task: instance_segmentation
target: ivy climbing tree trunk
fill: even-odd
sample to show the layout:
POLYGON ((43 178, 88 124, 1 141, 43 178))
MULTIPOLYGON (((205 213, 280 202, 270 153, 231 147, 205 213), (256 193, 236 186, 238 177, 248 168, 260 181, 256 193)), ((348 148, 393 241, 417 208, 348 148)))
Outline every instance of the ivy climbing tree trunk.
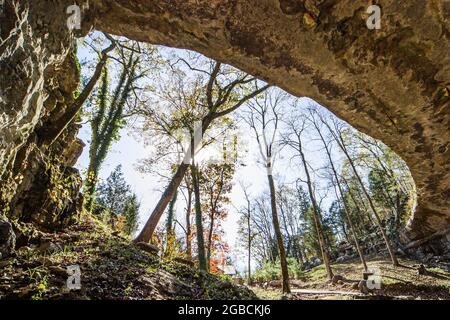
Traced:
POLYGON ((175 192, 172 199, 169 204, 167 216, 166 227, 166 232, 168 237, 173 235, 174 232, 173 227, 175 212, 175 205, 177 200, 177 196, 178 192, 175 192))
POLYGON ((176 236, 174 228, 175 210, 175 206, 177 199, 178 191, 176 191, 173 196, 169 204, 167 212, 166 229, 166 253, 168 254, 172 254, 174 247, 176 239, 176 236))
POLYGON ((133 88, 133 84, 139 78, 135 74, 136 68, 139 62, 139 58, 134 58, 132 53, 128 58, 127 64, 123 66, 119 79, 114 92, 111 98, 108 97, 109 93, 108 70, 104 69, 96 107, 91 123, 91 140, 89 152, 89 163, 85 185, 85 207, 88 212, 92 211, 94 203, 95 192, 100 168, 107 155, 109 149, 113 141, 117 138, 123 116, 125 104, 133 88))

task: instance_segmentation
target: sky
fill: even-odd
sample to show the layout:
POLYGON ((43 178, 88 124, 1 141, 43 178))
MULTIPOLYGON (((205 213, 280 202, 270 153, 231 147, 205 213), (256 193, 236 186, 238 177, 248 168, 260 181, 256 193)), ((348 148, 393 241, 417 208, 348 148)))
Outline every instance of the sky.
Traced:
MULTIPOLYGON (((106 179, 116 166, 121 165, 126 180, 136 194, 141 203, 139 221, 142 228, 162 193, 167 182, 161 181, 159 177, 151 174, 145 174, 137 170, 138 161, 151 155, 151 149, 145 146, 142 139, 137 139, 130 129, 126 127, 120 130, 120 139, 113 144, 104 163, 101 168, 99 175, 100 179, 106 179)), ((242 270, 244 264, 237 262, 243 259, 237 255, 237 235, 239 214, 235 209, 245 205, 243 192, 240 186, 240 182, 247 186, 250 194, 256 196, 268 189, 266 171, 258 161, 259 153, 256 140, 251 131, 244 122, 238 122, 240 145, 248 152, 240 152, 241 160, 246 166, 238 166, 234 178, 234 186, 230 195, 231 203, 228 207, 229 214, 223 225, 225 233, 225 239, 230 247, 230 254, 233 260, 237 261, 236 266, 242 270)), ((291 159, 289 152, 283 150, 282 155, 275 163, 274 173, 276 180, 289 183, 302 175, 302 171, 296 162, 291 159)), ((75 166, 81 170, 84 177, 89 160, 88 156, 90 135, 90 128, 89 123, 84 123, 78 136, 86 143, 82 154, 75 166)), ((325 160, 319 144, 313 141, 307 141, 307 158, 315 166, 322 166, 325 160)), ((184 221, 184 212, 185 205, 184 201, 176 201, 176 211, 180 221, 184 221)), ((92 59, 92 54, 82 46, 78 53, 79 60, 92 59)), ((309 99, 300 99, 297 107, 302 108, 313 101, 309 99)), ((327 210, 334 197, 328 197, 323 204, 327 210)), ((185 51, 170 49, 170 54, 175 53, 183 56, 185 51)))
MULTIPOLYGON (((141 203, 139 221, 142 228, 165 188, 166 182, 161 182, 159 177, 139 172, 136 167, 140 160, 149 156, 151 152, 141 141, 137 141, 131 131, 125 128, 121 130, 120 140, 114 143, 102 167, 99 175, 101 179, 106 179, 116 166, 121 165, 126 180, 141 203)), ((223 224, 225 239, 230 247, 230 254, 238 269, 242 270, 246 264, 237 262, 243 258, 238 255, 237 247, 238 247, 237 239, 238 221, 240 216, 236 209, 246 204, 240 181, 246 186, 250 194, 256 196, 268 189, 266 170, 259 162, 259 152, 256 144, 256 140, 249 129, 242 122, 239 127, 244 148, 248 150, 241 159, 245 166, 237 166, 237 170, 234 176, 234 186, 230 195, 231 203, 228 207, 229 214, 223 224)), ((275 162, 274 174, 277 181, 292 182, 299 177, 303 177, 303 173, 296 161, 290 161, 289 153, 283 151, 284 157, 275 162)), ((88 164, 88 156, 90 133, 90 126, 86 123, 80 131, 79 137, 86 143, 84 150, 76 165, 84 173, 88 164)), ((321 166, 324 161, 323 155, 316 144, 310 144, 307 148, 308 161, 316 166, 321 166)), ((180 222, 184 222, 184 213, 185 205, 184 201, 176 201, 176 211, 180 222)), ((324 208, 328 208, 331 203, 333 196, 323 202, 324 208)), ((165 216, 160 220, 163 224, 165 216)))

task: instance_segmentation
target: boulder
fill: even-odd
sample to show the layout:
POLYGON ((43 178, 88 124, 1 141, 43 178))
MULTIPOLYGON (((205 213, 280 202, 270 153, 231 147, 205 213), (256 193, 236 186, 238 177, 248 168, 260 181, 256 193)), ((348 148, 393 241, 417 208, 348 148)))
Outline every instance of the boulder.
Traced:
POLYGON ((15 249, 15 247, 16 237, 11 224, 9 221, 5 220, 1 219, 3 220, 0 220, 0 259, 2 259, 10 256, 14 253, 15 249))

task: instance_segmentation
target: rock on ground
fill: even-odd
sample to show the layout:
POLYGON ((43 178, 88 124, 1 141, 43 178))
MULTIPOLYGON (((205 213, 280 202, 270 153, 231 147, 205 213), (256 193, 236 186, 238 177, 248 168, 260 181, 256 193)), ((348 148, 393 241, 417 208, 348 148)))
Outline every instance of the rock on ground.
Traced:
POLYGON ((16 237, 12 227, 11 223, 5 220, 0 220, 0 259, 2 259, 8 257, 14 253, 16 237))

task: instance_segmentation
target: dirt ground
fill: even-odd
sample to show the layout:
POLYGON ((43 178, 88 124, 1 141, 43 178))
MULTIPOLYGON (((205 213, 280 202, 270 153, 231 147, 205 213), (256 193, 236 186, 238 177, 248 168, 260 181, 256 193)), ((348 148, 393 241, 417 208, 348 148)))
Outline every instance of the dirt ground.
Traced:
POLYGON ((367 293, 362 293, 358 288, 358 283, 362 278, 363 268, 356 260, 332 265, 334 274, 344 278, 333 283, 327 279, 325 270, 322 265, 312 269, 305 273, 303 279, 291 281, 292 294, 283 295, 276 282, 265 289, 260 286, 252 286, 251 288, 260 299, 299 299, 303 300, 332 299, 344 300, 357 299, 429 299, 450 300, 450 273, 437 268, 426 268, 425 274, 419 274, 418 269, 420 264, 416 261, 404 259, 400 259, 401 267, 395 267, 387 260, 380 258, 374 258, 368 261, 368 268, 378 270, 380 282, 380 289, 374 289, 367 293))

